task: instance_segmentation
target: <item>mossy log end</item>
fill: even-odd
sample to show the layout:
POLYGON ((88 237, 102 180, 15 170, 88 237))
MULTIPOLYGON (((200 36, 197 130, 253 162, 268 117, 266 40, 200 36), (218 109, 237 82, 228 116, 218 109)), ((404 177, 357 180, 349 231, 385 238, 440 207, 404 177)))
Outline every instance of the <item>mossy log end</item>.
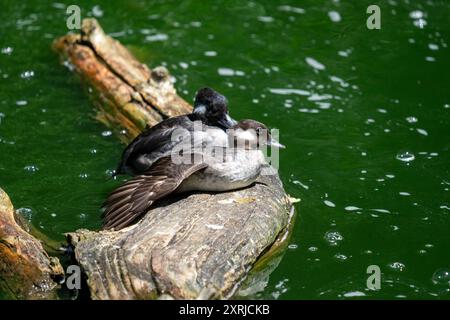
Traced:
MULTIPOLYGON (((229 298, 247 281, 247 293, 260 286, 254 274, 245 281, 251 267, 260 271, 273 256, 280 257, 281 248, 285 246, 293 211, 290 199, 286 194, 277 173, 261 176, 256 184, 245 189, 221 193, 198 193, 178 195, 162 200, 151 209, 139 223, 119 231, 99 231, 80 230, 67 234, 67 240, 74 248, 75 258, 85 274, 92 299, 215 299, 229 298)), ((70 34, 55 40, 54 47, 70 70, 75 71, 93 90, 98 119, 117 132, 123 142, 127 143, 147 126, 152 126, 165 118, 190 112, 193 107, 177 95, 168 72, 163 66, 150 69, 138 61, 126 48, 106 34, 95 19, 84 19, 81 34, 70 34)), ((12 217, 2 226, 14 226, 15 231, 22 230, 19 239, 29 239, 25 249, 30 248, 40 253, 38 261, 32 261, 31 265, 45 275, 52 275, 52 261, 36 240, 17 226, 12 217)), ((0 236, 0 250, 8 249, 3 232, 0 236)), ((3 267, 0 271, 0 281, 8 271, 3 267)), ((0 219, 8 216, 0 206, 0 219)), ((261 272, 264 278, 263 282, 267 281, 268 272, 261 272)), ((272 270, 278 262, 271 263, 268 269, 272 270)), ((27 275, 20 274, 24 283, 27 275)), ((13 248, 18 249, 20 244, 14 243, 13 248)))

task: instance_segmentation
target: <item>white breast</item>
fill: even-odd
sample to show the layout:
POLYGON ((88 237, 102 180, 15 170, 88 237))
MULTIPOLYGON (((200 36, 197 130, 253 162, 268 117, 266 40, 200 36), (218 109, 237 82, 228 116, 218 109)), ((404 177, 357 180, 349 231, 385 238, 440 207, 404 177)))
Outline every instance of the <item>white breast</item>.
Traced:
POLYGON ((241 149, 225 156, 225 160, 223 161, 216 158, 206 159, 208 166, 205 170, 197 172, 183 182, 178 191, 202 190, 207 191, 224 191, 237 189, 245 187, 253 183, 257 178, 266 162, 263 153, 259 150, 243 150, 241 149))

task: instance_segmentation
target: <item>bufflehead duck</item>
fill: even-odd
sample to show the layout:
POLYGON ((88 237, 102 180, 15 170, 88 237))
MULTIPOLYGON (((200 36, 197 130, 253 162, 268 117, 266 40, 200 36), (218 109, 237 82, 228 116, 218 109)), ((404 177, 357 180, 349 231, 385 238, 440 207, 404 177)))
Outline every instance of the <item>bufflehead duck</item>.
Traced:
POLYGON ((238 123, 228 115, 228 103, 225 97, 211 88, 206 87, 199 90, 196 95, 194 102, 194 108, 191 114, 174 117, 165 120, 152 127, 147 129, 134 139, 127 147, 122 154, 121 161, 116 171, 115 175, 126 173, 136 175, 144 172, 148 170, 154 161, 170 153, 174 146, 181 142, 184 138, 181 133, 175 141, 173 134, 175 129, 185 129, 189 132, 193 131, 195 122, 200 121, 203 125, 217 127, 225 131, 238 123))
POLYGON ((173 154, 162 157, 156 160, 146 172, 136 176, 115 190, 109 195, 104 204, 103 229, 112 229, 119 230, 132 224, 139 218, 148 211, 153 202, 170 194, 196 190, 201 191, 227 191, 247 187, 256 181, 263 167, 267 165, 264 155, 260 148, 260 140, 264 144, 285 148, 272 138, 265 125, 254 120, 242 120, 233 127, 230 134, 221 131, 221 137, 215 140, 225 148, 218 147, 212 148, 212 152, 194 153, 188 154, 188 161, 174 161, 173 154))

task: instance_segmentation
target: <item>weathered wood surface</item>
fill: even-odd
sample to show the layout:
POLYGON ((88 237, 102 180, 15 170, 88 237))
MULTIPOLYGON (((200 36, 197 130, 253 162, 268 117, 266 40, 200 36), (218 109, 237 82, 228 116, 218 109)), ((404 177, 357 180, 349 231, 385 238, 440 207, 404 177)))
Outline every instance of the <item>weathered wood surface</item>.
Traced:
MULTIPOLYGON (((286 243, 286 232, 293 208, 277 174, 273 175, 261 177, 259 182, 252 187, 232 192, 213 194, 202 193, 181 195, 160 201, 138 224, 119 231, 96 231, 80 230, 67 235, 68 242, 74 246, 76 260, 86 275, 92 299, 217 298, 227 298, 233 295, 244 280, 252 266, 258 265, 258 269, 286 243)), ((151 69, 137 61, 125 47, 104 33, 95 19, 85 19, 81 34, 71 34, 55 40, 54 46, 70 69, 76 71, 93 89, 98 119, 116 131, 124 142, 128 142, 148 125, 153 125, 165 118, 189 112, 193 108, 177 95, 166 69, 161 67, 151 69)), ((3 204, 0 208, 0 254, 1 280, 15 270, 18 282, 48 285, 48 296, 55 293, 51 290, 57 284, 49 280, 63 270, 54 258, 49 258, 38 241, 20 228, 14 220, 9 202, 4 200, 6 195, 2 193, 3 204)), ((18 297, 33 298, 37 295, 11 290, 18 297)), ((15 282, 3 280, 0 284, 8 286, 15 282)), ((257 287, 252 279, 252 286, 257 287)))
POLYGON ((9 198, 4 191, 0 188, 0 291, 6 298, 15 299, 49 299, 56 298, 54 289, 57 287, 57 279, 63 279, 63 270, 57 258, 49 257, 38 240, 25 231, 15 220, 15 213, 13 207, 9 198))

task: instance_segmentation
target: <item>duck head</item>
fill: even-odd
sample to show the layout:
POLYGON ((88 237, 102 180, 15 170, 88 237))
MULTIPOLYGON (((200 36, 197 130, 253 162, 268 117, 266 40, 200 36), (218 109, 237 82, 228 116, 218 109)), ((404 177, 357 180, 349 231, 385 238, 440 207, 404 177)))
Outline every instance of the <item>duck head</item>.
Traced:
POLYGON ((246 149, 255 149, 261 147, 261 145, 265 145, 274 147, 279 148, 285 148, 285 146, 281 144, 275 139, 271 135, 269 130, 263 123, 250 119, 246 119, 238 122, 232 129, 234 130, 233 135, 235 144, 239 144, 244 145, 246 149))
POLYGON ((226 98, 222 95, 211 88, 206 87, 199 90, 196 95, 194 103, 194 109, 193 113, 197 115, 205 124, 213 126, 217 126, 225 130, 231 128, 238 123, 228 115, 228 102, 226 98))

